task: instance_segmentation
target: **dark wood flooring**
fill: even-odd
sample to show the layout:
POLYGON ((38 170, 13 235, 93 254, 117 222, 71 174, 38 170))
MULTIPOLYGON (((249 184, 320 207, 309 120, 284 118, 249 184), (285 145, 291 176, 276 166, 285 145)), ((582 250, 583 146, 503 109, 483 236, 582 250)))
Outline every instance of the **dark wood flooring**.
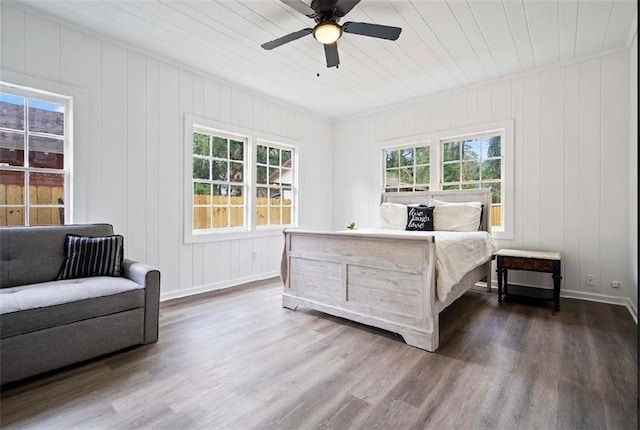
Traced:
POLYGON ((408 346, 396 335, 312 311, 281 309, 280 285, 270 284, 164 303, 161 307, 160 342, 136 348, 3 388, 0 401, 0 424, 3 429, 25 428, 52 429, 354 429, 637 429, 637 326, 624 307, 563 298, 559 314, 552 311, 550 302, 537 306, 520 303, 497 303, 497 296, 478 291, 469 292, 441 314, 441 348, 433 354, 408 346))

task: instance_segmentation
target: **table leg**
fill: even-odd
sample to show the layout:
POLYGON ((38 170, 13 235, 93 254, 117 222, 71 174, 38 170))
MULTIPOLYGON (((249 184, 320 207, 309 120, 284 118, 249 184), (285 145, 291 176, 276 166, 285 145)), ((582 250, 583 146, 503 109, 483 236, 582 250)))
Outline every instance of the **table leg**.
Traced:
POLYGON ((555 311, 559 311, 560 294, 560 282, 562 278, 561 276, 553 275, 554 285, 554 309, 555 311))
POLYGON ((508 271, 507 269, 503 269, 503 295, 506 297, 508 294, 508 271))
POLYGON ((503 285, 502 284, 502 269, 499 264, 496 270, 498 286, 498 296, 499 302, 502 302, 503 285))

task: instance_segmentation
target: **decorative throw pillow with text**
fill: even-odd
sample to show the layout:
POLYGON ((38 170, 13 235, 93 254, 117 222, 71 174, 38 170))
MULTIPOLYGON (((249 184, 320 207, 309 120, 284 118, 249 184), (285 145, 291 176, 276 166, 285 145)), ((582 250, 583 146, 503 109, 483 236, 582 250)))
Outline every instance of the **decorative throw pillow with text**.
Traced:
POLYGON ((434 231, 434 223, 433 216, 434 206, 418 205, 407 205, 407 219, 406 230, 411 231, 434 231))

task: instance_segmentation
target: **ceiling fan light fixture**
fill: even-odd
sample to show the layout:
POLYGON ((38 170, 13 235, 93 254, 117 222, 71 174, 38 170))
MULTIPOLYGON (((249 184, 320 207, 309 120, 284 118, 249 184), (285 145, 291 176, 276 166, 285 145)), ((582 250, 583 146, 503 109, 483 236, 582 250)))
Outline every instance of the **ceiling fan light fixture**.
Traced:
POLYGON ((334 43, 341 37, 342 33, 342 29, 337 23, 331 22, 324 22, 326 23, 321 23, 316 26, 313 31, 314 38, 325 45, 334 43))

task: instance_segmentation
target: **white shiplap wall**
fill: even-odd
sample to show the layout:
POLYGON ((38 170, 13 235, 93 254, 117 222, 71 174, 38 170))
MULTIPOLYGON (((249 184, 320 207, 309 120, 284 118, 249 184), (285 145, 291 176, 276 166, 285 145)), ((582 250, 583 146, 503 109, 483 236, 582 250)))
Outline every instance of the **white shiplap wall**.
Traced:
MULTIPOLYGON (((521 75, 389 109, 340 121, 334 127, 334 228, 342 227, 351 220, 362 226, 374 226, 377 220, 381 181, 380 143, 446 130, 510 119, 514 119, 514 239, 498 241, 500 247, 562 251, 564 261, 563 295, 629 304, 630 293, 629 242, 629 104, 629 51, 617 53, 521 75), (589 273, 597 276, 597 287, 585 287, 585 276, 589 273), (622 283, 618 290, 609 285, 614 279, 622 283)), ((521 272, 514 274, 515 281, 550 286, 551 277, 521 272)))
MULTIPOLYGON (((629 169, 630 173, 629 181, 630 185, 629 200, 630 209, 629 213, 630 269, 630 297, 637 315, 638 303, 638 125, 638 49, 637 32, 636 30, 630 49, 630 114, 630 127, 629 142, 630 152, 629 159, 630 165, 629 169)), ((637 26, 637 16, 636 18, 636 28, 637 26)))
POLYGON ((322 177, 331 177, 331 122, 324 118, 291 108, 273 100, 101 38, 88 32, 47 17, 3 4, 0 9, 2 29, 0 80, 13 79, 24 82, 36 82, 51 89, 70 88, 83 95, 76 105, 76 129, 85 131, 86 140, 78 136, 74 144, 74 223, 107 222, 113 224, 116 232, 125 235, 126 256, 160 268, 162 275, 162 298, 169 298, 276 275, 279 269, 282 241, 282 233, 276 232, 271 236, 198 244, 183 244, 183 223, 183 118, 187 113, 254 130, 277 140, 278 136, 299 142, 300 189, 299 224, 309 228, 328 228, 331 224, 331 189, 315 177, 317 167, 322 165, 322 177))

